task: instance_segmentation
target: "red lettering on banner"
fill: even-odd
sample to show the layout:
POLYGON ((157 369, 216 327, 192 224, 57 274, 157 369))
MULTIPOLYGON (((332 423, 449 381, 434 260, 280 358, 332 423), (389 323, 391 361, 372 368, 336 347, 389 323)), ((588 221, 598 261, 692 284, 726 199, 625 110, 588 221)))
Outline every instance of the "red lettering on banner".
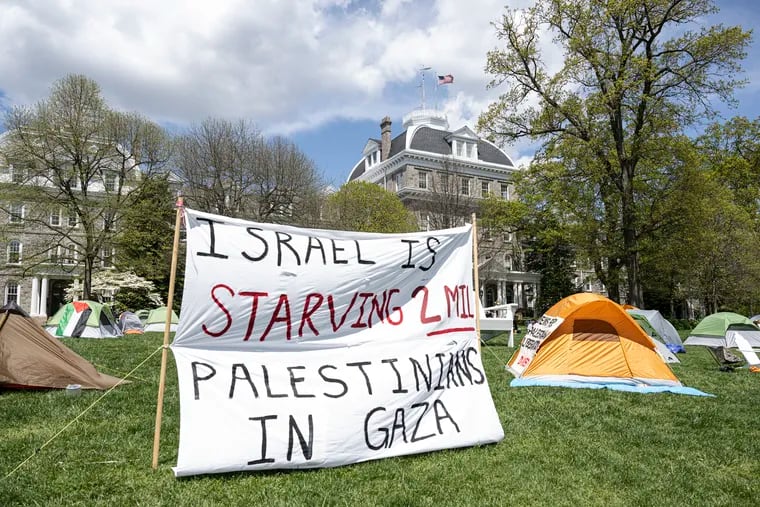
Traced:
MULTIPOLYGON (((387 311, 387 316, 388 322, 392 325, 400 325, 403 321, 403 312, 401 307, 396 306, 392 310, 394 312, 398 311, 399 316, 397 321, 391 320, 391 313, 387 311)), ((400 289, 391 289, 388 293, 388 302, 386 305, 386 312, 388 309, 389 304, 390 306, 390 301, 394 294, 400 293, 400 289)))
POLYGON ((423 299, 421 307, 420 315, 420 319, 421 323, 425 324, 430 323, 441 321, 441 315, 429 316, 428 317, 427 313, 428 298, 429 292, 428 288, 424 286, 418 286, 412 293, 412 298, 415 298, 419 292, 423 292, 423 299))
POLYGON ((327 299, 330 312, 331 321, 333 330, 335 333, 345 322, 346 318, 348 314, 352 308, 358 296, 358 293, 354 293, 354 295, 348 307, 342 316, 340 321, 336 326, 335 317, 335 309, 333 297, 332 295, 328 295, 327 299))
POLYGON ((474 318, 474 315, 471 309, 470 297, 468 297, 471 292, 469 289, 469 286, 463 284, 458 286, 460 290, 463 313, 459 315, 462 318, 474 318), (466 304, 467 309, 464 308, 466 304))
POLYGON ((474 317, 471 311, 470 300, 468 296, 469 292, 469 287, 463 284, 454 287, 444 286, 444 290, 447 307, 447 314, 449 318, 452 316, 452 305, 454 310, 453 314, 463 319, 474 317))
POLYGON ((258 308, 259 297, 264 296, 268 296, 267 292, 261 292, 241 291, 239 295, 253 298, 251 308, 247 329, 243 341, 248 341, 252 334, 256 316, 258 308))
POLYGON ((260 341, 264 341, 275 323, 280 322, 286 323, 286 339, 291 340, 291 316, 290 307, 287 294, 280 294, 277 305, 266 329, 260 338, 260 341), (279 315, 281 308, 285 308, 285 312, 283 317, 279 317, 279 315))
POLYGON ((299 338, 303 336, 303 329, 305 324, 307 323, 315 336, 319 336, 319 332, 314 325, 311 319, 311 317, 321 305, 324 299, 323 295, 316 293, 308 294, 304 304, 303 311, 298 333, 299 338), (317 302, 313 308, 309 309, 309 303, 312 298, 318 298, 317 302))
POLYGON ((374 293, 359 293, 359 297, 363 297, 359 307, 359 314, 355 322, 350 326, 353 328, 362 328, 371 327, 371 319, 369 323, 360 322, 364 315, 364 310, 365 304, 369 298, 373 297, 374 293))
POLYGON ((225 289, 229 292, 231 296, 234 296, 234 291, 226 285, 222 284, 216 284, 211 290, 211 297, 214 302, 221 310, 225 314, 227 322, 221 331, 215 332, 209 330, 205 324, 202 324, 202 330, 210 336, 216 338, 226 333, 232 324, 232 318, 229 311, 227 309, 217 297, 216 292, 217 289, 225 289))

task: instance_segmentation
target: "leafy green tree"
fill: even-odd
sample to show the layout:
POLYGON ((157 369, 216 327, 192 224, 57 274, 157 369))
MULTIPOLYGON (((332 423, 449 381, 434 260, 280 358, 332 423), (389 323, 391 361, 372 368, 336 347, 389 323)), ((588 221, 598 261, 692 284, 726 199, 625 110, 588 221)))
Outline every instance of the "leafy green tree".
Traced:
POLYGON ((325 217, 327 224, 330 228, 354 231, 390 233, 411 232, 418 230, 414 215, 404 207, 397 195, 384 189, 378 185, 362 181, 353 181, 343 185, 340 189, 327 198, 325 209, 325 217))
POLYGON ((740 27, 706 26, 700 24, 703 17, 716 11, 711 0, 623 0, 603 3, 596 0, 538 0, 532 7, 521 11, 507 11, 498 25, 498 36, 505 46, 488 53, 487 71, 494 76, 490 86, 510 86, 497 102, 491 105, 479 120, 479 128, 495 139, 511 141, 523 138, 536 139, 544 143, 536 156, 538 171, 546 167, 558 172, 558 182, 571 194, 579 184, 577 208, 585 206, 598 225, 579 218, 577 224, 595 240, 587 249, 613 298, 618 292, 618 280, 624 275, 628 302, 643 307, 641 272, 641 242, 649 233, 649 224, 641 224, 642 208, 673 192, 671 169, 680 167, 677 158, 668 152, 686 129, 715 113, 711 100, 730 101, 735 88, 743 83, 736 78, 751 35, 740 27), (556 70, 542 53, 549 39, 564 52, 564 61, 556 70), (555 162, 565 165, 564 170, 557 170, 555 162))
POLYGON ((482 199, 480 207, 480 230, 488 231, 491 238, 511 238, 509 242, 500 245, 493 241, 479 241, 479 250, 485 251, 487 255, 495 255, 496 252, 489 252, 489 246, 495 246, 497 251, 512 251, 513 269, 541 273, 541 282, 535 305, 535 312, 541 314, 559 300, 575 291, 573 286, 575 251, 568 237, 568 228, 554 216, 555 208, 542 206, 539 200, 541 195, 529 186, 529 181, 522 172, 515 176, 515 186, 523 191, 517 194, 517 199, 509 201, 493 196, 482 199))
POLYGON ((31 107, 17 107, 8 112, 5 123, 8 130, 2 150, 13 172, 11 181, 0 186, 0 204, 5 212, 18 218, 15 228, 22 224, 27 231, 33 229, 47 239, 25 250, 23 270, 42 263, 58 263, 63 268, 80 270, 83 281, 83 298, 91 297, 92 274, 100 266, 112 263, 114 233, 124 214, 132 205, 147 177, 161 169, 170 157, 170 142, 164 131, 157 125, 137 114, 116 111, 107 105, 96 82, 82 75, 69 75, 54 83, 50 96, 31 107), (23 202, 23 217, 18 211, 23 202))
POLYGON ((492 265, 488 261, 502 253, 509 253, 513 260, 512 269, 519 271, 524 270, 522 246, 517 235, 525 229, 526 213, 529 211, 522 202, 514 200, 507 200, 493 195, 489 195, 479 201, 478 210, 478 246, 480 262, 486 266, 481 275, 489 276, 488 266, 492 265))
MULTIPOLYGON (((161 294, 166 296, 169 284, 175 220, 176 215, 175 206, 176 198, 171 190, 168 178, 164 175, 157 175, 146 180, 135 197, 132 205, 125 211, 121 225, 114 241, 116 246, 115 265, 118 270, 128 270, 154 283, 161 294)), ((182 277, 183 269, 178 265, 178 282, 182 277)), ((185 259, 181 254, 178 259, 185 259)), ((181 291, 181 286, 176 289, 181 291)))
POLYGON ((724 123, 715 123, 709 126, 705 133, 697 140, 698 146, 711 170, 711 176, 727 188, 733 195, 732 201, 745 210, 754 217, 755 228, 760 231, 760 118, 751 121, 744 117, 735 117, 724 123))
POLYGON ((671 193, 645 210, 661 209, 658 219, 659 227, 651 228, 650 232, 640 243, 642 263, 642 282, 649 305, 670 316, 693 317, 684 310, 686 300, 698 301, 709 314, 724 306, 747 314, 760 296, 760 261, 755 251, 760 238, 758 227, 760 187, 757 153, 760 147, 757 126, 743 118, 736 118, 726 123, 711 125, 697 141, 684 141, 676 150, 683 162, 678 170, 669 171, 675 175, 671 193))

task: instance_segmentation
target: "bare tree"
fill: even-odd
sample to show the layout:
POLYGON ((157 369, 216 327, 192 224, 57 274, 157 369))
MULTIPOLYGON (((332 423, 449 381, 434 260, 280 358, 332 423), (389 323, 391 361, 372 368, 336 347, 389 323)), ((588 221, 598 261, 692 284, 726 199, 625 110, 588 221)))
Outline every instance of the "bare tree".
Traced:
POLYGON ((425 217, 429 228, 434 230, 455 227, 470 221, 470 216, 477 208, 475 196, 477 179, 459 170, 452 160, 448 159, 443 162, 440 169, 432 175, 429 194, 415 207, 425 217))
POLYGON ((317 213, 319 192, 321 180, 312 161, 291 142, 283 138, 277 137, 267 141, 253 124, 244 120, 236 121, 210 118, 194 126, 180 138, 177 162, 179 176, 183 180, 189 204, 205 211, 265 222, 280 222, 297 223, 312 222, 317 213))
POLYGON ((82 75, 69 75, 53 84, 50 96, 31 107, 17 107, 6 115, 7 134, 2 147, 12 177, 0 184, 0 207, 10 216, 5 234, 20 235, 19 225, 23 225, 23 234, 31 240, 24 247, 24 262, 18 265, 23 274, 41 263, 56 264, 71 271, 82 272, 84 298, 90 297, 92 274, 97 265, 110 263, 113 234, 122 214, 131 204, 146 179, 162 168, 169 158, 169 141, 162 129, 138 114, 118 112, 108 107, 96 82, 82 75))

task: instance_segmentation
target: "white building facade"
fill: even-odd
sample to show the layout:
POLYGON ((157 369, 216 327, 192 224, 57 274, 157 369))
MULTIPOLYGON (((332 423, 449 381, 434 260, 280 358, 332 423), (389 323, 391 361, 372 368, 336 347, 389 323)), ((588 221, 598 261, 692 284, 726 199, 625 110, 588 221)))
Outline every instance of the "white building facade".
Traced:
MULTIPOLYGON (((381 139, 369 139, 364 148, 362 159, 355 164, 346 181, 362 180, 381 185, 387 190, 396 193, 407 208, 415 212, 421 229, 435 229, 453 226, 470 221, 471 213, 477 211, 479 201, 490 194, 513 200, 512 175, 518 170, 504 151, 479 136, 467 126, 451 131, 445 113, 435 110, 419 109, 403 117, 403 131, 393 138, 391 134, 391 120, 387 117, 381 121, 381 139)), ((485 306, 507 303, 516 303, 519 309, 531 313, 540 287, 540 275, 519 269, 524 265, 517 238, 510 235, 498 238, 486 231, 479 231, 479 268, 481 299, 485 306)))

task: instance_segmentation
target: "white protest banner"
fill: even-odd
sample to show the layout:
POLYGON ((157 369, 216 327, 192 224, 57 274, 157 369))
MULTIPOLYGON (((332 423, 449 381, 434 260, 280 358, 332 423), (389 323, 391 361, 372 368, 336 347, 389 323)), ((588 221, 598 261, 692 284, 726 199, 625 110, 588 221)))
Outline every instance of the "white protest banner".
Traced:
POLYGON ((186 209, 187 260, 179 327, 172 346, 178 370, 180 393, 180 441, 176 471, 177 476, 230 471, 335 466, 378 458, 495 442, 504 438, 484 373, 475 332, 472 274, 471 227, 411 234, 375 234, 305 229, 250 222, 186 209))
POLYGON ((555 330, 559 327, 565 318, 551 316, 544 314, 540 319, 533 324, 528 332, 523 339, 516 359, 513 364, 507 366, 507 368, 515 377, 519 378, 533 360, 538 349, 543 341, 555 330))

